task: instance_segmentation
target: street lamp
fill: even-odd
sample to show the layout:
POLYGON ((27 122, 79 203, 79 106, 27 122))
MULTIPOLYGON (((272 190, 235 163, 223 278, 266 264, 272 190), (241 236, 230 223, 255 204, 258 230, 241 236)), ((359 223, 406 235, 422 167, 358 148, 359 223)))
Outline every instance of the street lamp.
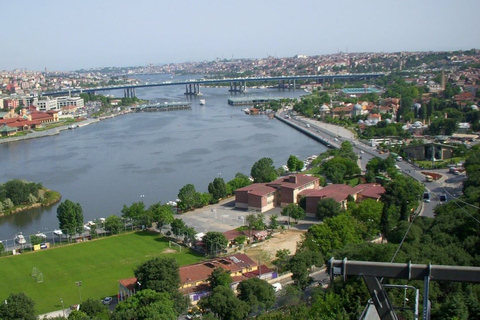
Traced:
POLYGON ((62 298, 60 298, 60 303, 61 301, 62 307, 63 316, 65 319, 65 313, 64 302, 62 298))
POLYGON ((80 302, 82 301, 81 294, 81 289, 82 283, 81 281, 77 281, 76 284, 78 286, 79 290, 79 294, 80 302))

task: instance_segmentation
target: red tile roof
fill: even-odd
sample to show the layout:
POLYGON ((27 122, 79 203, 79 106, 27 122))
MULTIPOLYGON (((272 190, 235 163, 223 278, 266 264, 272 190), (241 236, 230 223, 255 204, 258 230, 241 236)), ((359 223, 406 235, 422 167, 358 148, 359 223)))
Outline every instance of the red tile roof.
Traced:
POLYGON ((236 190, 235 192, 241 191, 239 192, 245 191, 252 194, 262 196, 276 191, 276 189, 260 183, 257 183, 250 185, 236 190))
POLYGON ((297 174, 295 175, 291 175, 287 177, 283 177, 267 184, 267 185, 272 186, 281 186, 281 188, 294 189, 314 181, 320 180, 316 177, 310 176, 302 174, 297 174))
POLYGON ((308 195, 313 197, 328 198, 332 198, 336 201, 339 202, 347 199, 347 196, 357 194, 358 192, 357 190, 347 185, 341 184, 331 184, 319 190, 314 190, 316 191, 311 193, 308 195))
POLYGON ((190 282, 205 281, 214 269, 218 267, 222 267, 223 269, 231 271, 233 273, 240 271, 248 266, 252 267, 258 265, 250 258, 244 254, 237 254, 231 256, 210 260, 205 262, 181 267, 179 269, 180 276, 182 285, 190 282))
POLYGON ((133 278, 130 278, 119 280, 119 283, 123 285, 126 288, 131 291, 133 291, 135 289, 135 285, 137 281, 137 278, 135 277, 131 277, 133 278))
POLYGON ((378 184, 373 183, 370 183, 366 184, 360 184, 354 187, 354 189, 358 190, 362 195, 364 197, 376 199, 379 199, 384 192, 386 191, 384 187, 378 184))

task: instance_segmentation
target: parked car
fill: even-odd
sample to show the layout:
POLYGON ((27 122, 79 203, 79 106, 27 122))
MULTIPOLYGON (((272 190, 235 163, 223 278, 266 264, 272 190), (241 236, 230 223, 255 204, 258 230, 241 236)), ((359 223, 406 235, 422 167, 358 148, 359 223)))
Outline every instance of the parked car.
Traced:
POLYGON ((113 300, 113 298, 111 297, 107 297, 103 299, 102 302, 104 305, 110 305, 113 300))
POLYGON ((447 202, 447 198, 446 194, 441 194, 439 198, 440 198, 440 202, 447 202))
POLYGON ((428 192, 424 192, 423 198, 424 200, 425 201, 423 202, 430 203, 430 198, 431 200, 430 193, 428 192))

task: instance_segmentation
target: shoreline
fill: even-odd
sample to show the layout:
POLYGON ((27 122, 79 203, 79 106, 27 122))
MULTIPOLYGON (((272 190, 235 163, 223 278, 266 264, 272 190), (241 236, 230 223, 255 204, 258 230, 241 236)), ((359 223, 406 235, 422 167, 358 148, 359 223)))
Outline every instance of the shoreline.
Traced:
MULTIPOLYGON (((39 138, 52 136, 57 135, 59 135, 61 131, 68 130, 69 125, 65 125, 63 126, 39 132, 34 131, 24 136, 0 139, 0 144, 8 143, 39 138)), ((100 119, 96 119, 90 118, 77 123, 78 127, 82 127, 88 125, 92 123, 95 123, 100 121, 100 119)))

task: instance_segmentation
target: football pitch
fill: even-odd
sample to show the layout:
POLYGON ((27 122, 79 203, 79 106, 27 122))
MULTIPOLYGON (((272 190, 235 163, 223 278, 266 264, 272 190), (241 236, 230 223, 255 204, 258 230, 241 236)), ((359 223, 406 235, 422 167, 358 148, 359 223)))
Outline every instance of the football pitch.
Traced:
POLYGON ((6 299, 10 293, 23 292, 35 301, 35 308, 38 314, 61 309, 61 299, 63 299, 65 308, 71 305, 80 303, 80 295, 82 300, 89 298, 101 299, 107 296, 116 296, 118 291, 118 280, 133 277, 133 271, 139 264, 153 258, 161 256, 174 257, 180 266, 198 262, 201 257, 186 250, 179 252, 169 249, 168 241, 157 234, 146 232, 136 232, 75 244, 14 256, 0 258, 0 301, 6 299), (37 276, 33 277, 32 272, 35 268, 37 276))

